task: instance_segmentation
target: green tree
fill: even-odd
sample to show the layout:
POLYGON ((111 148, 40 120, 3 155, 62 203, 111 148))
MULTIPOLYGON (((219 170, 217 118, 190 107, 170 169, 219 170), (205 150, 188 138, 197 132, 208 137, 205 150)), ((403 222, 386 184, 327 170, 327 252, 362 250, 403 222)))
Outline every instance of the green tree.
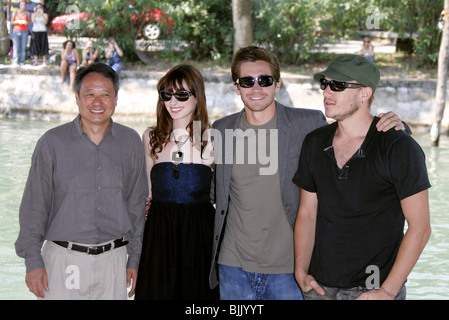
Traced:
POLYGON ((58 0, 45 0, 44 3, 44 7, 45 11, 49 16, 49 22, 55 17, 66 13, 65 10, 67 8, 61 6, 61 8, 59 8, 60 4, 65 2, 62 2, 58 0), (60 10, 63 9, 63 11, 60 10))
POLYGON ((436 65, 438 60, 438 54, 440 45, 441 33, 437 26, 444 4, 444 0, 415 0, 411 1, 407 0, 379 0, 378 3, 380 10, 385 9, 388 13, 387 21, 392 31, 398 32, 400 37, 405 38, 410 37, 413 41, 413 52, 421 59, 421 64, 436 65))
POLYGON ((439 146, 439 142, 442 119, 443 119, 446 102, 447 83, 449 70, 448 71, 449 61, 449 0, 445 0, 444 3, 445 13, 443 17, 442 39, 441 41, 438 62, 438 77, 435 96, 435 112, 434 121, 430 133, 432 146, 439 146))
POLYGON ((66 29, 66 34, 68 38, 73 38, 85 33, 91 34, 98 37, 97 42, 106 43, 110 37, 114 37, 125 53, 124 55, 126 60, 137 61, 136 50, 136 43, 139 33, 138 31, 143 27, 145 23, 140 14, 147 11, 151 8, 155 8, 156 1, 146 0, 123 1, 117 0, 69 0, 59 4, 58 11, 66 13, 75 8, 79 12, 87 12, 91 14, 90 18, 85 22, 81 20, 77 26, 66 29), (137 18, 137 22, 133 20, 137 18))
POLYGON ((176 50, 180 51, 182 59, 211 60, 226 60, 232 53, 233 33, 231 0, 206 0, 202 1, 192 0, 171 0, 167 10, 170 17, 174 20, 175 24, 170 38, 171 42, 167 48, 167 53, 176 50), (181 50, 178 49, 181 45, 181 50))
POLYGON ((400 39, 412 39, 413 53, 421 60, 420 64, 436 65, 441 34, 436 27, 443 7, 443 0, 303 0, 258 0, 252 1, 253 11, 254 31, 256 42, 268 46, 277 53, 283 62, 297 64, 309 60, 312 48, 322 43, 328 43, 341 38, 359 38, 359 31, 389 31, 398 33, 400 39))
POLYGON ((10 50, 10 41, 7 28, 6 21, 6 16, 2 13, 0 13, 0 56, 6 56, 10 50))
POLYGON ((252 23, 251 0, 232 0, 232 9, 234 33, 233 42, 234 42, 233 49, 234 54, 239 48, 247 46, 252 45, 254 41, 252 23))
POLYGON ((327 40, 327 35, 334 38, 349 37, 354 38, 358 36, 358 31, 386 31, 395 32, 399 35, 399 40, 410 40, 412 46, 411 51, 421 60, 420 64, 436 65, 441 34, 437 27, 444 0, 324 0, 320 2, 323 9, 318 17, 321 30, 325 31, 322 35, 327 40))
MULTIPOLYGON (((252 0, 251 4, 253 28, 249 26, 247 32, 253 33, 255 43, 267 47, 275 52, 283 63, 298 64, 308 61, 314 48, 324 43, 329 43, 341 38, 359 38, 359 31, 390 31, 397 32, 401 38, 409 38, 413 40, 413 53, 421 59, 421 64, 436 65, 441 33, 436 27, 443 7, 443 0, 259 0, 252 0), (369 24, 372 17, 377 20, 377 24, 369 24)), ((135 0, 130 8, 131 1, 107 0, 70 0, 60 3, 57 11, 64 14, 68 5, 76 5, 80 11, 90 12, 104 19, 102 25, 107 31, 100 32, 100 39, 114 36, 123 48, 128 59, 135 58, 136 27, 131 18, 132 13, 142 11, 145 6, 149 6, 164 10, 175 23, 165 46, 164 56, 174 59, 219 60, 228 63, 233 51, 234 34, 232 6, 232 0, 205 0, 201 1, 191 0, 135 0)), ((95 29, 101 27, 96 19, 92 19, 87 23, 95 29)), ((55 0, 48 0, 50 6, 55 0)))
POLYGON ((311 50, 321 39, 320 30, 319 30, 322 6, 321 2, 314 0, 305 0, 301 1, 293 0, 261 0, 252 2, 254 17, 254 33, 256 43, 266 46, 278 55, 281 61, 287 63, 298 64, 309 59, 311 50))
MULTIPOLYGON (((139 26, 133 23, 132 18, 138 12, 144 12, 148 7, 157 8, 166 12, 174 22, 169 39, 165 44, 165 55, 173 59, 177 58, 203 60, 211 59, 216 60, 227 59, 232 52, 232 13, 231 0, 207 0, 203 1, 187 0, 174 0, 169 2, 160 0, 133 0, 130 7, 131 1, 109 0, 69 0, 59 5, 58 11, 65 12, 68 5, 73 5, 82 12, 90 12, 93 16, 104 18, 101 20, 90 18, 87 23, 81 24, 80 29, 89 28, 93 30, 102 30, 98 35, 101 41, 113 36, 122 47, 128 60, 136 60, 136 49, 135 42, 137 38, 139 26)), ((67 37, 77 37, 77 29, 67 33, 67 37)), ((148 41, 147 45, 152 44, 148 41)))

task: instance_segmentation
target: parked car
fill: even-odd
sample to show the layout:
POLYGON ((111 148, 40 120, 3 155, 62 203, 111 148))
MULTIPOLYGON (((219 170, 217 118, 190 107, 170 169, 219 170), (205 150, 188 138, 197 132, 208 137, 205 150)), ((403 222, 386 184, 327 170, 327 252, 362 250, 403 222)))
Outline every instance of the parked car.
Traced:
MULTIPOLYGON (((106 28, 102 25, 105 20, 100 17, 95 17, 93 14, 85 12, 77 12, 58 16, 52 19, 50 27, 53 32, 61 34, 67 29, 73 31, 75 29, 79 35, 94 35, 99 30, 105 30, 106 28), (93 19, 97 19, 99 22, 95 31, 92 23, 93 19)), ((158 39, 161 35, 163 29, 167 29, 168 33, 170 33, 174 23, 170 17, 169 19, 164 11, 154 8, 149 8, 144 12, 135 12, 131 15, 132 21, 138 31, 138 38, 142 37, 146 39, 153 40, 158 39)))

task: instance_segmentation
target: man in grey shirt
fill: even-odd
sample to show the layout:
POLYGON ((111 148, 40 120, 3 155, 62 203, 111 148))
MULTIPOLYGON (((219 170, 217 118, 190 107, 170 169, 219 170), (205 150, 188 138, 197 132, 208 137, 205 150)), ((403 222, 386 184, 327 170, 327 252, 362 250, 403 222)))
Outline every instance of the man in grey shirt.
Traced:
POLYGON ((52 129, 45 133, 38 142, 32 158, 32 162, 20 209, 20 233, 15 244, 17 254, 25 259, 26 271, 26 282, 30 290, 39 298, 54 299, 126 299, 127 286, 132 285, 129 297, 133 294, 137 275, 145 213, 145 198, 148 193, 144 154, 140 137, 134 130, 111 121, 116 106, 119 83, 117 74, 109 67, 101 63, 95 63, 77 71, 75 83, 75 95, 80 114, 71 122, 52 129))

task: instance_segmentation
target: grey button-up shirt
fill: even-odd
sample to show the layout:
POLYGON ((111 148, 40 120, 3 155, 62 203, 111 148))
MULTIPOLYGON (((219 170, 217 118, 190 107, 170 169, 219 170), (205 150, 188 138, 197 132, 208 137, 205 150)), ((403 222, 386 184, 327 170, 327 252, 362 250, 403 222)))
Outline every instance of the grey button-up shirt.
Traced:
POLYGON ((78 116, 74 121, 54 128, 45 133, 38 142, 32 157, 32 162, 19 213, 20 231, 15 245, 17 254, 25 259, 27 271, 45 267, 40 251, 44 240, 70 241, 91 244, 96 244, 124 237, 127 241, 128 259, 127 267, 137 269, 141 251, 145 212, 145 199, 148 195, 148 189, 143 148, 140 136, 132 129, 111 121, 111 127, 97 147, 81 129, 78 116))

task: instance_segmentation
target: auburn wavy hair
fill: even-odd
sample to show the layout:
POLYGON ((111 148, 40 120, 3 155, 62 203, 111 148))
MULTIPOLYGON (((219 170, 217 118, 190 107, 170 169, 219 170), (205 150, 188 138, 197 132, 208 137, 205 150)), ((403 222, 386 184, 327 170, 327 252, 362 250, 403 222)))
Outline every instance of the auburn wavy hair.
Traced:
MULTIPOLYGON (((183 63, 172 68, 160 79, 157 85, 157 89, 158 93, 163 90, 174 92, 182 90, 190 91, 197 100, 197 104, 190 121, 186 128, 189 133, 194 146, 201 146, 201 152, 207 144, 207 141, 201 141, 204 132, 210 127, 207 110, 204 79, 201 73, 197 68, 190 64, 183 63), (194 137, 193 132, 194 121, 199 121, 201 124, 201 132, 200 141, 194 141, 199 137, 194 137), (189 87, 184 89, 183 81, 189 87)), ((149 134, 150 138, 151 155, 157 159, 157 154, 162 151, 166 143, 170 141, 170 137, 173 130, 173 121, 165 106, 164 101, 159 97, 156 110, 157 118, 156 126, 153 127, 149 134)))

